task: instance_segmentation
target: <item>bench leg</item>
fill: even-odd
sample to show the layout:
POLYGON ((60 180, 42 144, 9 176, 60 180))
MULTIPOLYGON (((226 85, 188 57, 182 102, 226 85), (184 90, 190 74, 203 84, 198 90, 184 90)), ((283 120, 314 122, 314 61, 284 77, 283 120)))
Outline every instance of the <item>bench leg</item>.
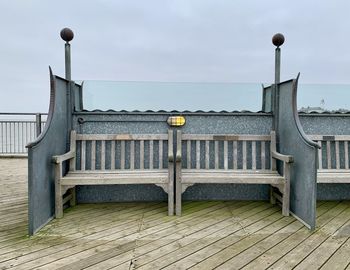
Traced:
POLYGON ((270 187, 270 203, 274 205, 276 204, 276 199, 274 195, 274 189, 271 185, 270 187))
POLYGON ((169 216, 173 216, 174 214, 174 168, 173 164, 170 164, 169 162, 169 173, 168 180, 169 178, 168 189, 168 214, 169 216))
POLYGON ((182 208, 182 193, 181 176, 181 170, 180 166, 176 166, 176 202, 176 214, 177 216, 181 216, 182 208))
POLYGON ((74 188, 71 188, 71 192, 72 198, 70 200, 70 206, 75 206, 76 204, 76 187, 72 187, 74 188))
POLYGON ((61 164, 56 164, 55 169, 55 217, 58 218, 62 218, 63 216, 63 206, 62 189, 60 183, 61 174, 62 168, 61 164))
POLYGON ((282 211, 282 215, 285 216, 289 216, 290 202, 290 165, 288 164, 287 163, 284 167, 284 171, 285 183, 283 190, 283 194, 282 211))

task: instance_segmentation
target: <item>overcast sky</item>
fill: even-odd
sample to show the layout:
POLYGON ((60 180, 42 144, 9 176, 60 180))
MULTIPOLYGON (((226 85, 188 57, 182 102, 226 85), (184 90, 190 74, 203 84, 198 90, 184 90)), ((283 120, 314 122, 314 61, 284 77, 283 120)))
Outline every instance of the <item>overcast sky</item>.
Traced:
POLYGON ((49 99, 49 87, 48 66, 51 66, 55 74, 64 76, 64 42, 60 39, 59 32, 64 27, 70 27, 76 33, 72 43, 72 79, 77 80, 91 79, 121 81, 212 82, 244 82, 269 83, 273 81, 274 47, 271 42, 271 38, 275 32, 282 32, 287 39, 282 47, 282 80, 294 77, 301 71, 300 83, 339 84, 350 84, 350 0, 330 1, 267 1, 195 0, 99 1, 62 1, 0 0, 0 111, 47 111, 49 99))

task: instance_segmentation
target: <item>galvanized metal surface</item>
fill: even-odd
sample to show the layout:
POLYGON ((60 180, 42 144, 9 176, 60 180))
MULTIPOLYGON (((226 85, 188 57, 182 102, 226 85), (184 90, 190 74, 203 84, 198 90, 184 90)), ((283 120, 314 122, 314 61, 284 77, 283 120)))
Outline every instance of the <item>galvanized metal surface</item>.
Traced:
MULTIPOLYGON (((277 134, 278 144, 278 151, 284 154, 292 155, 294 158, 291 171, 291 195, 290 207, 291 211, 300 219, 312 229, 314 229, 316 224, 316 193, 317 185, 316 181, 317 163, 317 145, 306 137, 299 120, 296 101, 297 95, 297 87, 298 79, 284 82, 278 85, 279 97, 277 101, 279 105, 278 126, 277 134)), ((282 170, 280 163, 279 170, 282 170)))
POLYGON ((68 150, 67 146, 68 136, 67 138, 68 121, 67 117, 68 107, 67 96, 68 98, 68 81, 53 75, 50 69, 51 92, 50 95, 50 108, 46 126, 42 134, 33 142, 28 145, 28 171, 29 221, 29 234, 32 235, 52 218, 54 214, 54 169, 51 156, 64 153, 68 150))

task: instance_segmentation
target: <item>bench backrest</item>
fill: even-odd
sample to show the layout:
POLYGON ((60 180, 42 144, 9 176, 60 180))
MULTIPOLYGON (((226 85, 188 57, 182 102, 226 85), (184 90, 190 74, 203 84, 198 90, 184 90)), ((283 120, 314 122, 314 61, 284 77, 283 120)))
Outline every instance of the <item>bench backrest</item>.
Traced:
POLYGON ((181 136, 182 150, 182 168, 187 169, 220 169, 227 170, 231 169, 236 170, 268 170, 276 166, 274 161, 271 161, 271 146, 274 151, 276 146, 274 133, 271 135, 248 135, 226 134, 222 135, 190 134, 182 134, 181 136))
POLYGON ((83 171, 88 170, 145 170, 164 169, 168 168, 168 145, 173 146, 173 136, 171 131, 167 134, 76 134, 75 137, 76 156, 75 167, 70 169, 83 171))
POLYGON ((344 169, 345 170, 349 170, 349 149, 350 135, 333 135, 335 136, 327 135, 309 135, 310 138, 318 143, 322 147, 318 151, 318 170, 331 170, 333 169, 338 170, 344 169))

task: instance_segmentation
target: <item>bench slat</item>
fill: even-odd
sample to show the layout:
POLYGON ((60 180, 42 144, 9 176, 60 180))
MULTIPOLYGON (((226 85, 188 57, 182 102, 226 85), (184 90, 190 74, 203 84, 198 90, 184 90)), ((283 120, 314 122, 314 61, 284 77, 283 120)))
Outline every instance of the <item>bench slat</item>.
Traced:
POLYGON ((243 141, 242 151, 243 153, 243 170, 247 170, 247 141, 243 141))
POLYGON ((261 144, 261 168, 264 170, 266 167, 266 158, 265 145, 265 141, 262 141, 261 144))
MULTIPOLYGON (((163 169, 163 140, 159 140, 159 169, 163 169)), ((172 147, 171 145, 170 147, 172 147)))
POLYGON ((228 168, 228 141, 224 141, 224 169, 227 170, 228 168))
POLYGON ((236 169, 238 168, 238 145, 237 141, 234 141, 233 144, 233 168, 236 169))
POLYGON ((96 142, 94 139, 91 144, 91 170, 95 170, 96 168, 96 142))
POLYGON ((255 170, 256 168, 256 143, 254 140, 252 143, 252 169, 255 170))
POLYGON ((198 140, 196 140, 196 169, 200 169, 200 141, 198 140))
POLYGON ((187 168, 190 169, 191 167, 191 141, 189 140, 187 140, 187 149, 186 147, 187 151, 187 168))
POLYGON ((153 140, 150 140, 149 143, 149 152, 150 150, 149 157, 149 168, 152 169, 153 169, 153 160, 154 162, 153 153, 153 140))
POLYGON ((218 169, 219 167, 219 141, 215 141, 214 144, 215 160, 215 169, 218 169))
POLYGON ((335 147, 336 163, 336 169, 340 169, 340 160, 339 145, 339 141, 336 141, 335 143, 335 147))
POLYGON ((76 136, 76 140, 89 140, 93 141, 93 140, 97 141, 106 140, 106 141, 111 140, 123 141, 138 140, 167 140, 168 138, 168 134, 77 134, 76 136))
MULTIPOLYGON (((322 159, 322 148, 319 148, 318 151, 318 157, 319 169, 322 169, 323 168, 322 159)), ((318 141, 319 145, 323 146, 322 145, 322 141, 318 141)))
POLYGON ((114 170, 115 168, 115 141, 112 141, 111 144, 111 170, 114 170))
POLYGON ((135 166, 135 141, 131 141, 130 144, 130 170, 134 170, 135 166))
POLYGON ((209 158, 210 154, 209 150, 210 152, 209 146, 209 142, 207 139, 205 142, 205 169, 209 169, 210 160, 209 158))
POLYGON ((121 141, 121 155, 120 164, 120 168, 123 169, 125 168, 125 141, 121 141))
POLYGON ((182 140, 199 140, 206 141, 204 140, 214 141, 242 141, 270 141, 271 137, 270 135, 240 135, 220 134, 215 135, 211 134, 183 134, 182 136, 182 140))
POLYGON ((144 140, 141 140, 140 143, 140 169, 144 169, 144 140))
POLYGON ((104 170, 105 168, 105 158, 106 148, 105 141, 101 141, 101 169, 104 170))
POLYGON ((86 154, 86 141, 82 141, 81 146, 81 170, 83 171, 85 170, 86 160, 85 162, 86 154))
POLYGON ((349 164, 348 149, 348 141, 345 141, 344 143, 344 147, 345 163, 345 169, 349 169, 349 164))
POLYGON ((327 163, 327 168, 330 169, 331 169, 331 148, 330 141, 327 141, 326 143, 326 147, 327 163))

